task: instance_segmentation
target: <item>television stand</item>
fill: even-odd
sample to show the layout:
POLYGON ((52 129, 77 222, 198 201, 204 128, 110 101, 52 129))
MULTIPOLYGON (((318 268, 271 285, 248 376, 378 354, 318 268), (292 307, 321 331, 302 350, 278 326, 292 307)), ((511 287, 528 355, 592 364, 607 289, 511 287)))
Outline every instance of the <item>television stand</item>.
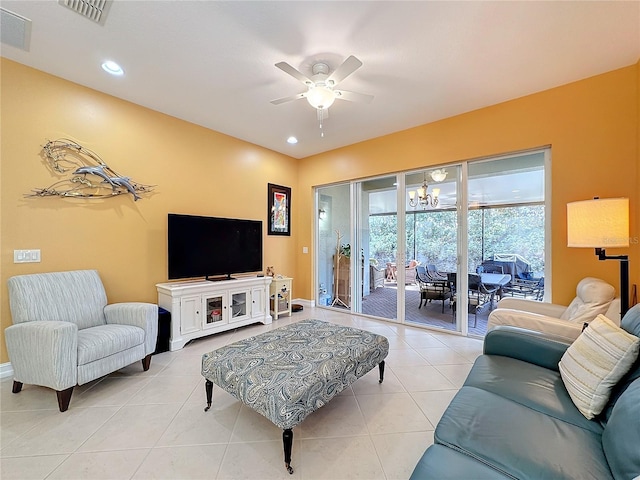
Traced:
POLYGON ((158 293, 158 305, 171 313, 171 334, 169 348, 173 351, 183 348, 186 343, 194 339, 255 323, 271 324, 273 320, 269 310, 269 294, 272 277, 241 277, 233 280, 216 278, 203 280, 161 283, 156 285, 158 293))

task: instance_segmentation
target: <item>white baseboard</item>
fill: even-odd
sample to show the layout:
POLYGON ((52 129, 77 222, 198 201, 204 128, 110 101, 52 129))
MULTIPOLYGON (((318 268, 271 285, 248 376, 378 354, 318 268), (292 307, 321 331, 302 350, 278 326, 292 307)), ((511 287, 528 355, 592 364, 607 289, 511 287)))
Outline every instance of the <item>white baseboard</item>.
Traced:
POLYGON ((311 308, 315 307, 315 300, 299 299, 293 299, 292 302, 294 304, 300 304, 307 307, 311 308))
POLYGON ((10 362, 0 364, 0 378, 4 378, 8 377, 13 376, 13 370, 12 366, 10 362))

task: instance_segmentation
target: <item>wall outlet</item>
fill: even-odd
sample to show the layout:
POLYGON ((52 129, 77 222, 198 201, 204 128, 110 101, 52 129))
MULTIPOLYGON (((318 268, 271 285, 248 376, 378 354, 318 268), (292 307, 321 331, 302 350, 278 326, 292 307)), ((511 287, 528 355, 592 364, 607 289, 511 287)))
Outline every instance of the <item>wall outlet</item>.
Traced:
POLYGON ((304 254, 308 254, 308 247, 304 246, 302 250, 303 250, 302 253, 304 254))
POLYGON ((32 250, 14 250, 14 263, 39 263, 41 260, 41 253, 40 249, 34 249, 32 250))

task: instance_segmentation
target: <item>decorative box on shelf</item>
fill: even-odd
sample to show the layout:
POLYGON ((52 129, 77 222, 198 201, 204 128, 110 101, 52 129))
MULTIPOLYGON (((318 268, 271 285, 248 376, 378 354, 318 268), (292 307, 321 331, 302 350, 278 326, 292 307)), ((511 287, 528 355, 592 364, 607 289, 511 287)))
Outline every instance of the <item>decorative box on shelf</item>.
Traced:
MULTIPOLYGON (((281 294, 278 294, 278 303, 277 310, 280 312, 287 310, 289 307, 288 295, 283 297, 281 294)), ((272 296, 270 299, 270 306, 271 310, 276 310, 275 305, 275 298, 272 296)))
POLYGON ((274 319, 277 319, 279 315, 287 313, 291 317, 291 290, 292 278, 284 277, 274 277, 270 287, 270 310, 274 319))

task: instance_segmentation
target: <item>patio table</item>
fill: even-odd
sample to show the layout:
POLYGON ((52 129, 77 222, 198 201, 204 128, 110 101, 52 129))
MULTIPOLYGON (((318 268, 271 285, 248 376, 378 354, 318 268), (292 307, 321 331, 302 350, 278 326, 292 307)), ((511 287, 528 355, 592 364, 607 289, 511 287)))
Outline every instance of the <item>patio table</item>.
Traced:
POLYGON ((511 274, 489 273, 481 273, 480 275, 482 283, 486 285, 498 286, 501 287, 507 284, 511 281, 511 274))

